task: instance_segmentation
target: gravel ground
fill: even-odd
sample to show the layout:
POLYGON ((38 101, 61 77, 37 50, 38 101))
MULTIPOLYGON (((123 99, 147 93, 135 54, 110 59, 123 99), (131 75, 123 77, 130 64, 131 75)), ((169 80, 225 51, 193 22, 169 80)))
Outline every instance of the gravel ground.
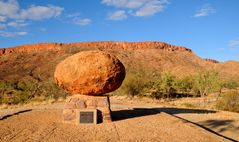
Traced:
POLYGON ((239 115, 238 113, 234 113, 221 111, 220 112, 212 113, 196 114, 198 113, 190 114, 185 113, 177 114, 175 115, 179 117, 185 119, 202 126, 217 133, 221 135, 232 139, 236 141, 239 141, 239 115))
POLYGON ((40 106, 20 108, 18 109, 4 110, 0 110, 0 141, 6 142, 11 141, 54 141, 58 142, 85 141, 119 141, 123 142, 128 141, 157 141, 166 142, 170 141, 209 142, 214 142, 238 140, 237 136, 239 127, 239 114, 235 113, 209 111, 203 110, 197 110, 177 108, 157 106, 158 105, 128 103, 124 101, 116 100, 112 100, 112 116, 114 121, 111 123, 104 123, 96 125, 74 125, 61 123, 62 118, 61 114, 64 103, 40 106), (218 124, 211 120, 218 120, 223 121, 218 124))
POLYGON ((205 142, 220 141, 227 141, 227 140, 192 124, 162 112, 157 114, 140 116, 141 112, 142 114, 150 113, 146 110, 118 110, 113 113, 113 116, 116 116, 115 121, 111 123, 95 125, 79 125, 77 126, 69 124, 63 124, 61 121, 61 110, 56 110, 53 109, 49 110, 34 110, 18 114, 7 118, 0 121, 0 141, 6 142, 13 141, 25 141, 23 142, 32 141, 49 141, 53 142, 78 141, 123 141, 121 142, 130 141, 160 141, 164 142, 173 141, 177 142, 184 141, 197 142, 201 141, 205 142), (124 114, 122 118, 121 114, 124 114))

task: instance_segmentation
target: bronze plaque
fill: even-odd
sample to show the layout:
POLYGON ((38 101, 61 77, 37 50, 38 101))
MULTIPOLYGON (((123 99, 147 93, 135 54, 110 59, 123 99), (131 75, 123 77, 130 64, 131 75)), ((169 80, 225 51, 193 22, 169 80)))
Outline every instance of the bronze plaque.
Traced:
POLYGON ((81 123, 94 123, 94 111, 81 111, 80 114, 80 118, 79 116, 80 122, 81 123))

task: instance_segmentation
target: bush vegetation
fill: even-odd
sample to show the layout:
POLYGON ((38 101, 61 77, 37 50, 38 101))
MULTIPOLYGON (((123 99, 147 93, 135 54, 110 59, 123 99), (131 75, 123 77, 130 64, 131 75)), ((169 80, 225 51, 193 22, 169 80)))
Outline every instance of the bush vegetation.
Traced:
POLYGON ((221 93, 222 89, 226 88, 229 89, 234 89, 238 87, 237 82, 232 80, 225 80, 221 79, 218 73, 214 71, 203 71, 193 76, 192 75, 181 78, 178 78, 169 72, 163 72, 162 74, 146 73, 142 71, 138 72, 139 73, 131 72, 127 73, 126 77, 122 85, 117 92, 122 95, 126 95, 134 97, 135 96, 148 96, 158 98, 166 98, 184 96, 198 96, 205 97, 210 93, 214 93, 216 92, 221 93), (147 75, 149 74, 154 74, 151 76, 147 75))
POLYGON ((144 94, 144 90, 148 84, 148 80, 145 76, 144 72, 140 71, 141 72, 135 72, 127 74, 125 79, 123 83, 119 89, 116 91, 120 94, 123 94, 128 96, 130 97, 139 96, 143 96, 144 94))
POLYGON ((222 84, 219 77, 218 73, 214 71, 202 71, 204 72, 200 72, 194 77, 193 88, 194 92, 199 94, 201 97, 205 97, 203 96, 210 94, 208 93, 217 92, 220 90, 222 84))
POLYGON ((204 98, 206 96, 211 93, 216 93, 218 97, 217 107, 219 109, 239 112, 239 93, 234 91, 230 91, 222 96, 222 90, 236 90, 238 86, 238 83, 232 79, 222 79, 217 72, 213 71, 204 71, 200 72, 193 76, 187 76, 182 78, 178 78, 169 72, 164 72, 161 74, 150 73, 146 74, 145 72, 141 71, 137 73, 133 72, 127 73, 126 77, 122 85, 116 92, 121 95, 126 95, 131 97, 138 96, 146 96, 158 99, 159 98, 187 97, 191 96, 192 97, 200 97, 204 98), (147 74, 153 74, 150 76, 147 74))
POLYGON ((17 104, 21 104, 26 103, 32 100, 37 100, 42 101, 50 99, 57 99, 61 97, 62 98, 66 97, 66 93, 64 91, 57 87, 57 86, 52 80, 48 80, 39 82, 34 80, 27 80, 23 81, 18 81, 4 82, 0 82, 0 104, 10 104, 8 105, 17 104))
POLYGON ((219 109, 228 111, 239 112, 239 92, 237 90, 234 90, 230 91, 224 94, 217 102, 216 108, 219 109))

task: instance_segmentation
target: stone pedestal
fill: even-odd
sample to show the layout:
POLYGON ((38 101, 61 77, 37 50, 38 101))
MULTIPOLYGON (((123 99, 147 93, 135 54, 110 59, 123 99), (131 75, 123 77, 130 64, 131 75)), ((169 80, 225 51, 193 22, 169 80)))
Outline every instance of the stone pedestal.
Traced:
POLYGON ((105 123, 110 122, 112 121, 111 116, 110 104, 109 97, 107 96, 96 96, 78 95, 74 95, 67 98, 65 106, 63 110, 63 122, 68 123, 75 124, 79 124, 79 120, 78 116, 79 111, 83 110, 96 110, 97 112, 97 123, 105 123))

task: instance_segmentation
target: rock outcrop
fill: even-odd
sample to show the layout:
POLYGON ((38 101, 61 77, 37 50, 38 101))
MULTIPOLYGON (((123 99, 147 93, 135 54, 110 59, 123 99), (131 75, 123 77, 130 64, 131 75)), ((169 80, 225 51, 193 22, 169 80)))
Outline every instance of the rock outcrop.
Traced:
POLYGON ((219 63, 219 61, 212 59, 205 58, 204 60, 211 63, 219 63))
POLYGON ((37 44, 28 44, 20 46, 17 46, 13 48, 0 48, 0 55, 12 53, 25 53, 38 52, 42 51, 53 50, 57 51, 61 49, 64 44, 62 43, 41 43, 37 44))
POLYGON ((125 69, 123 65, 116 57, 105 52, 99 51, 85 51, 73 55, 67 58, 58 64, 55 71, 54 76, 56 81, 58 85, 73 95, 75 94, 88 95, 101 95, 116 90, 122 83, 124 79, 125 75, 125 69))
POLYGON ((12 53, 29 53, 34 52, 47 51, 51 50, 58 51, 62 50, 62 48, 66 49, 67 48, 75 47, 90 48, 107 49, 108 50, 110 49, 115 50, 116 48, 119 49, 127 50, 144 49, 159 49, 167 51, 173 51, 186 52, 190 52, 191 54, 192 50, 191 49, 180 46, 176 46, 161 42, 117 42, 104 41, 100 42, 79 42, 66 44, 64 43, 46 43, 32 44, 28 44, 11 48, 0 48, 0 55, 12 53))
POLYGON ((173 51, 188 52, 192 52, 192 50, 188 48, 180 46, 176 46, 172 45, 162 42, 107 42, 104 41, 100 42, 80 42, 72 43, 68 44, 71 46, 86 47, 95 47, 101 49, 116 49, 114 48, 127 50, 134 49, 132 50, 139 49, 160 49, 168 51, 173 51))

